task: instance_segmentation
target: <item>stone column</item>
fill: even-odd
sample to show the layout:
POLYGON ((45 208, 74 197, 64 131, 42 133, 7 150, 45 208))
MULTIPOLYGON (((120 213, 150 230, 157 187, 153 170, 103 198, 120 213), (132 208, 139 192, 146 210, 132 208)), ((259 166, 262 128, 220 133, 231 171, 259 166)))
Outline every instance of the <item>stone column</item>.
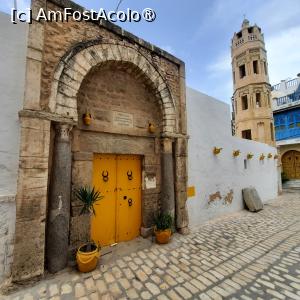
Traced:
POLYGON ((162 141, 161 165, 161 177, 162 175, 161 190, 162 197, 161 201, 162 207, 162 212, 166 213, 170 213, 174 220, 175 216, 175 207, 174 184, 174 169, 173 164, 172 143, 172 139, 168 138, 163 138, 162 141))
POLYGON ((186 234, 189 232, 188 225, 188 214, 186 205, 187 197, 187 184, 188 180, 187 167, 187 137, 185 136, 180 137, 176 138, 175 142, 175 172, 176 176, 175 181, 176 215, 176 227, 178 232, 182 234, 186 234))
POLYGON ((48 181, 48 167, 50 136, 50 121, 32 117, 20 117, 21 127, 20 156, 19 164, 17 194, 16 199, 16 223, 15 234, 14 257, 12 271, 12 282, 18 282, 43 275, 44 271, 45 247, 45 234, 47 195, 48 181))
POLYGON ((67 266, 68 256, 70 209, 71 176, 71 155, 70 132, 73 126, 65 124, 58 124, 56 127, 56 132, 55 143, 53 153, 53 161, 48 210, 46 252, 46 261, 49 272, 54 273, 61 270, 67 266))

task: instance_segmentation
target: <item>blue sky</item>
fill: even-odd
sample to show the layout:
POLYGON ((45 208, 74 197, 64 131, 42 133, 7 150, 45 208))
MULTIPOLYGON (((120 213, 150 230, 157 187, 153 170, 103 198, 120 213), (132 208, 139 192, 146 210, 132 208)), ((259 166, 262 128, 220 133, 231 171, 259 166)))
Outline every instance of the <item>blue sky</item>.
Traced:
MULTIPOLYGON (((265 39, 268 56, 270 79, 271 84, 278 83, 281 79, 294 78, 300 71, 300 0, 209 0, 123 0, 119 9, 124 10, 128 8, 141 11, 147 7, 153 8, 157 14, 157 20, 152 23, 143 22, 137 23, 121 23, 122 27, 177 56, 186 63, 186 69, 187 85, 219 99, 229 104, 232 93, 232 83, 230 59, 230 43, 234 32, 239 30, 245 13, 252 24, 257 23, 262 29, 265 35, 265 39)), ((93 8, 97 10, 102 7, 108 10, 116 9, 118 0, 76 0, 75 2, 89 9, 93 8)), ((0 11, 8 12, 14 0, 1 0, 0 11)), ((17 0, 20 8, 28 6, 29 0, 17 0)))

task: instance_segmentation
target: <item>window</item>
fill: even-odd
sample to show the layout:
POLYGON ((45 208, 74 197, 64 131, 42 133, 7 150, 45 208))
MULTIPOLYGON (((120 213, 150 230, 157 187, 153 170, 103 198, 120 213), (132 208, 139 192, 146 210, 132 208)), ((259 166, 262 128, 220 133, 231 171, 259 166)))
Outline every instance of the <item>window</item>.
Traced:
POLYGON ((258 61, 256 60, 254 61, 253 62, 253 70, 254 74, 258 74, 259 73, 258 66, 258 61))
POLYGON ((250 140, 252 139, 251 132, 251 130, 249 129, 247 130, 242 131, 242 138, 250 140))
POLYGON ((233 70, 233 82, 235 85, 235 72, 233 70))
POLYGON ((295 127, 294 114, 289 114, 288 117, 288 122, 289 128, 294 128, 295 127))
POLYGON ((246 76, 246 71, 245 64, 240 66, 239 67, 240 78, 242 78, 246 76))
POLYGON ((261 94, 260 93, 256 93, 256 108, 262 107, 261 106, 261 94))
POLYGON ((248 108, 248 102, 247 95, 245 95, 241 97, 242 103, 242 110, 247 110, 248 108))
POLYGON ((248 29, 248 33, 253 33, 253 27, 249 27, 248 29))
POLYGON ((265 61, 264 64, 265 75, 268 75, 267 65, 265 61))
POLYGON ((241 38, 242 36, 242 32, 241 31, 237 33, 237 38, 241 38))

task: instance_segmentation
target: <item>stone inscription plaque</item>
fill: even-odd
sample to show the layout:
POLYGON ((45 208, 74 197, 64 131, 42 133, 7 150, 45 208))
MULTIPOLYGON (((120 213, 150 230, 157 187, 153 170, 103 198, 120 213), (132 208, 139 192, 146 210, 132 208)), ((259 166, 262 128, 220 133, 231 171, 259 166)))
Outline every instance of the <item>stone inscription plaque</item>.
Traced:
POLYGON ((146 176, 145 179, 145 185, 146 189, 155 189, 156 187, 156 177, 154 176, 146 176))
POLYGON ((134 128, 133 127, 133 115, 129 113, 120 112, 114 111, 113 114, 113 126, 120 127, 134 128))

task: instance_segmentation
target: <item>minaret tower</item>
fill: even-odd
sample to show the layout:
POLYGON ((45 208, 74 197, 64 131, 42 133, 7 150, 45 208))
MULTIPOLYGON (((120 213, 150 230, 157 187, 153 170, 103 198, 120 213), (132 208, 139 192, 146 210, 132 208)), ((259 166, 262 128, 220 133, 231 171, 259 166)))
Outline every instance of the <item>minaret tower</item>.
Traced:
POLYGON ((235 135, 242 138, 249 139, 275 146, 274 135, 274 131, 273 116, 271 106, 271 87, 269 83, 267 58, 264 41, 264 37, 258 25, 250 26, 248 19, 244 19, 241 30, 233 35, 231 50, 234 91, 232 101, 234 113, 235 135))

